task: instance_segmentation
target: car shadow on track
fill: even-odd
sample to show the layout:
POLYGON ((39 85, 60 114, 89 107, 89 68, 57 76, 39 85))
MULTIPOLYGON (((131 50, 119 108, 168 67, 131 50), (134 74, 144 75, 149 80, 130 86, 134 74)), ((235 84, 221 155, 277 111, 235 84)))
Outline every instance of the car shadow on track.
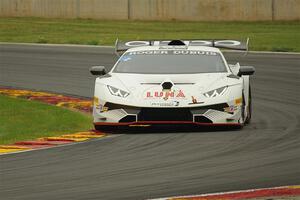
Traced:
POLYGON ((119 127, 113 126, 115 127, 101 127, 101 131, 103 131, 110 134, 152 134, 157 133, 155 134, 174 133, 188 133, 207 132, 211 132, 232 131, 237 131, 241 130, 241 126, 226 126, 208 127, 185 125, 152 125, 148 127, 139 126, 141 127, 128 127, 130 126, 119 127))

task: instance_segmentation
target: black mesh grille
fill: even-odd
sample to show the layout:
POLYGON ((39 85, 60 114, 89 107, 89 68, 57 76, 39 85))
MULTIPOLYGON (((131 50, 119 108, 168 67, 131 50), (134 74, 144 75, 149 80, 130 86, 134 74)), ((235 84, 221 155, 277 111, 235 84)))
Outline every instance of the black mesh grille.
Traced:
POLYGON ((138 115, 138 121, 193 121, 193 118, 191 113, 189 109, 187 108, 142 108, 139 114, 138 115))
POLYGON ((128 115, 126 116, 119 121, 120 122, 136 122, 136 116, 134 115, 128 115))
POLYGON ((199 109, 203 110, 214 109, 212 110, 224 111, 224 107, 225 108, 230 106, 226 103, 221 103, 223 104, 218 104, 206 106, 197 107, 195 108, 191 108, 193 112, 194 110, 197 111, 199 109))
MULTIPOLYGON (((109 102, 104 105, 108 107, 108 110, 119 109, 124 109, 129 115, 120 120, 120 122, 132 122, 136 121, 135 113, 136 114, 138 114, 137 119, 137 121, 193 121, 193 114, 204 114, 208 109, 212 109, 222 111, 224 111, 224 108, 228 107, 228 103, 217 104, 208 106, 204 106, 189 108, 142 108, 122 105, 110 103, 109 102)), ((195 116, 195 122, 207 123, 211 123, 213 122, 204 116, 195 116)))
POLYGON ((195 122, 204 123, 212 123, 212 121, 211 120, 204 116, 195 116, 194 118, 195 122))

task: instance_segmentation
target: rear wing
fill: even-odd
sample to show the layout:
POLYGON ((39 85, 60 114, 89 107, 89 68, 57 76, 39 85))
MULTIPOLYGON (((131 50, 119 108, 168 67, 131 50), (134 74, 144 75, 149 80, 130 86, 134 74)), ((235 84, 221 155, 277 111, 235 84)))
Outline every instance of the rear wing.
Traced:
POLYGON ((219 48, 224 49, 239 50, 244 51, 248 51, 249 39, 248 37, 246 41, 235 40, 223 39, 205 39, 183 40, 151 40, 129 41, 119 41, 117 38, 115 45, 115 50, 118 55, 119 55, 131 48, 137 47, 148 46, 163 46, 161 47, 170 46, 177 46, 177 45, 189 47, 187 46, 206 46, 219 48))

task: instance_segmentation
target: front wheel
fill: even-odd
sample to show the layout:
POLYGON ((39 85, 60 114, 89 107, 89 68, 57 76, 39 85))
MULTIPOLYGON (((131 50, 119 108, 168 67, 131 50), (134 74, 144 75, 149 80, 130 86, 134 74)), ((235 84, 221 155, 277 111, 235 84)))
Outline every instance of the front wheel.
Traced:
POLYGON ((126 126, 122 127, 123 126, 106 125, 94 125, 95 130, 99 131, 100 132, 105 132, 113 134, 113 133, 117 133, 121 131, 126 130, 126 128, 125 130, 126 126))

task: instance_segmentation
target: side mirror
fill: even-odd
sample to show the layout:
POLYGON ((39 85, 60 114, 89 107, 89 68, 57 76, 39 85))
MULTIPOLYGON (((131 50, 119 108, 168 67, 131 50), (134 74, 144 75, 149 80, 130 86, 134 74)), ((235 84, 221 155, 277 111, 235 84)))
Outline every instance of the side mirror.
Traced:
POLYGON ((90 68, 90 73, 93 75, 101 75, 99 76, 104 75, 106 74, 106 72, 105 67, 103 66, 94 66, 90 68))
POLYGON ((251 66, 241 66, 238 73, 238 76, 247 75, 253 75, 255 71, 255 68, 251 66))

